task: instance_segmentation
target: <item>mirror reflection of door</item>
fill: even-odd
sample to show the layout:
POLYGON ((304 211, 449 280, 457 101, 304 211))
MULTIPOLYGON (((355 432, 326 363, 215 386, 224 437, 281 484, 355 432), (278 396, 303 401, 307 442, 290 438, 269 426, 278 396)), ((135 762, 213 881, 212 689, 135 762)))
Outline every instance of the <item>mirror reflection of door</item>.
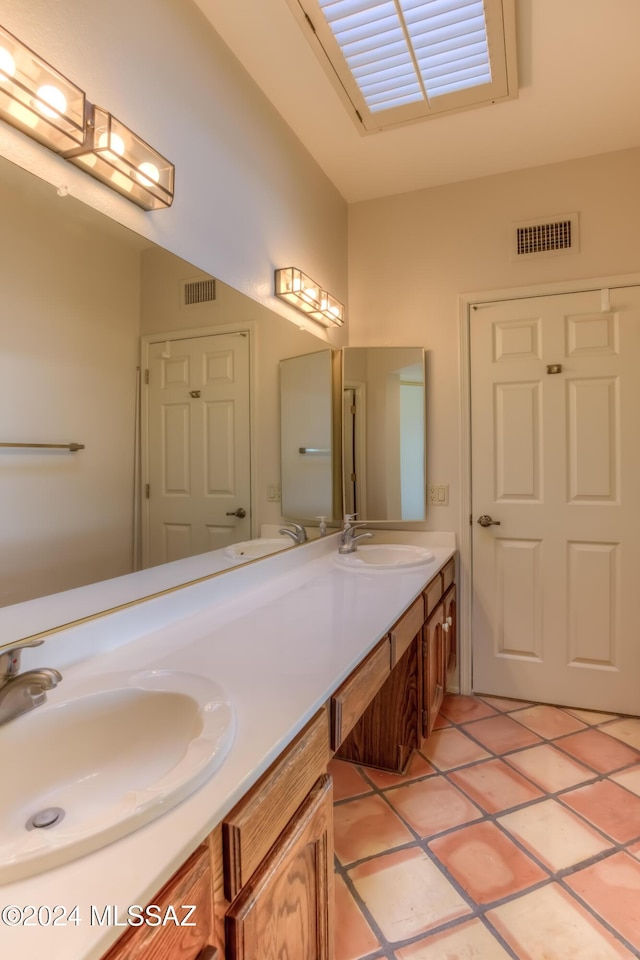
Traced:
POLYGON ((346 513, 355 513, 361 521, 422 521, 425 517, 425 373, 424 352, 423 348, 385 347, 348 347, 343 349, 344 492, 346 513))
POLYGON ((150 566, 213 550, 249 538, 251 534, 250 469, 249 335, 244 332, 151 343, 149 351, 149 377, 147 401, 147 436, 148 490, 144 491, 143 564, 150 566))

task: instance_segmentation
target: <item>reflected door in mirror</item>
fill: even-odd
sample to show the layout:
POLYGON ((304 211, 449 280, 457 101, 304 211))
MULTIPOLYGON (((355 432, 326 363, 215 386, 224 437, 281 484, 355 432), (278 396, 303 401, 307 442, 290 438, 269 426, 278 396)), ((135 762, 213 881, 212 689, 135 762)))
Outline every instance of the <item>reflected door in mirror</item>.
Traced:
POLYGON ((343 429, 344 497, 346 513, 356 513, 359 520, 376 521, 421 521, 425 519, 426 490, 425 479, 425 375, 424 352, 423 348, 385 347, 348 347, 343 350, 343 429))
POLYGON ((250 537, 249 337, 246 332, 157 342, 151 345, 149 353, 149 378, 147 403, 148 471, 149 496, 145 499, 147 524, 144 564, 150 566, 217 549, 250 537))

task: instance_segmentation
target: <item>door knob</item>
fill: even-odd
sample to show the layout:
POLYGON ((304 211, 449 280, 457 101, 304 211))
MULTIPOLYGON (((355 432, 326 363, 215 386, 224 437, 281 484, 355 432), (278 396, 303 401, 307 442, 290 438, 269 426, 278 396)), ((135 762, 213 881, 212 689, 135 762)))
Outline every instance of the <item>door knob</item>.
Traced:
POLYGON ((234 516, 243 520, 246 516, 246 511, 243 507, 239 507, 234 511, 226 513, 226 516, 234 516))
POLYGON ((482 527, 487 527, 493 525, 500 525, 500 521, 493 520, 491 516, 484 514, 479 517, 477 521, 482 527))

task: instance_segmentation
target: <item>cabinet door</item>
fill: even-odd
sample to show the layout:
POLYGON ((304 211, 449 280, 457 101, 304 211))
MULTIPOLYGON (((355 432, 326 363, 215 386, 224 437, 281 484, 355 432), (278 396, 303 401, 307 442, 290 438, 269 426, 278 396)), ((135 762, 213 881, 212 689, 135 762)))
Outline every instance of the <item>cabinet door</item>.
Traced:
POLYGON ((444 623, 443 627, 444 635, 444 685, 446 690, 447 675, 454 670, 457 664, 457 634, 456 611, 456 587, 454 583, 443 597, 444 617, 444 623))
POLYGON ((183 914, 183 905, 193 905, 195 909, 189 920, 194 926, 178 926, 174 921, 155 926, 131 926, 102 960, 179 960, 214 960, 219 953, 211 946, 212 930, 212 896, 209 851, 207 847, 200 847, 154 898, 153 904, 160 909, 154 912, 166 918, 169 908, 173 908, 179 919, 183 914))
POLYGON ((261 865, 230 907, 226 919, 227 953, 229 960, 271 960, 287 957, 297 960, 333 960, 333 848, 332 783, 330 777, 322 776, 316 784, 261 865))
POLYGON ((423 635, 423 694, 422 729, 423 737, 428 737, 431 733, 443 700, 444 692, 444 635, 443 631, 444 617, 444 605, 440 602, 425 624, 423 635))

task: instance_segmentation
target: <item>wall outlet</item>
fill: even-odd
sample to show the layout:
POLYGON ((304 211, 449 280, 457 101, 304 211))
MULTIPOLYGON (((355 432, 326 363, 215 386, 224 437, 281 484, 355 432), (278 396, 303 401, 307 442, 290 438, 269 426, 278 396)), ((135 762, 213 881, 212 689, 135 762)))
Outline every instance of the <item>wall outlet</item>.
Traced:
POLYGON ((432 506, 448 506, 449 502, 449 487, 448 483, 442 483, 438 484, 428 484, 428 504, 432 506))
POLYGON ((268 484, 267 489, 267 500, 271 502, 281 502, 281 488, 279 484, 268 484))

